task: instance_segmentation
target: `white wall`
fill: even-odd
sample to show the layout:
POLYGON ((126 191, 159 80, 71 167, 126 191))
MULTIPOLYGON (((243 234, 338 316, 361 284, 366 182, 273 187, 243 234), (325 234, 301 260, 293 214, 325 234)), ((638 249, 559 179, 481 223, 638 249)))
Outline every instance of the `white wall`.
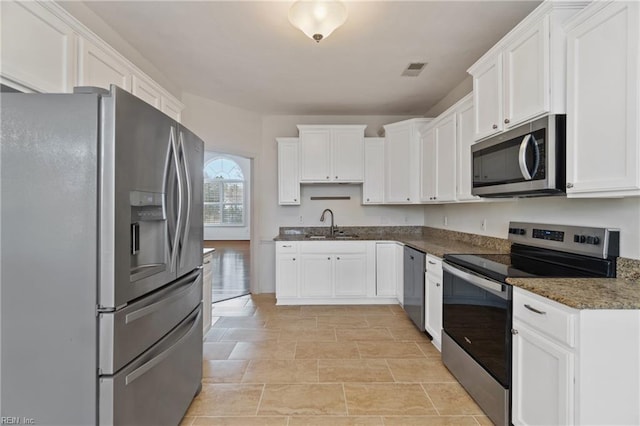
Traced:
POLYGON ((610 199, 569 199, 562 197, 544 197, 538 198, 516 199, 509 201, 467 204, 455 204, 425 207, 425 225, 434 227, 503 238, 507 238, 508 221, 520 221, 572 225, 619 228, 621 232, 621 256, 634 259, 640 259, 640 198, 610 199), (481 229, 482 219, 487 221, 486 232, 481 229), (444 226, 445 215, 449 226, 444 226))
POLYGON ((425 117, 436 117, 458 101, 468 94, 472 92, 473 88, 473 78, 469 75, 443 98, 425 113, 425 117))
POLYGON ((216 158, 227 158, 236 162, 241 169, 245 179, 244 189, 245 199, 245 226, 221 226, 205 225, 204 232, 204 240, 250 240, 251 208, 250 198, 251 190, 251 160, 243 157, 218 152, 210 151, 205 151, 204 158, 205 163, 216 158))

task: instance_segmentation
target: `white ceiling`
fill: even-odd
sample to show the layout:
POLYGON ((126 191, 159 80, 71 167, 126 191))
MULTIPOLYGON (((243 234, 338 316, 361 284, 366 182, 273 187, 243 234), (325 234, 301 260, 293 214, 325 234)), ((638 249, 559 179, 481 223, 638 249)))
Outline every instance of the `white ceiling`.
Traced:
POLYGON ((318 45, 288 22, 289 1, 88 1, 87 5, 181 89, 229 105, 269 114, 382 114, 421 115, 466 78, 466 69, 541 2, 539 1, 346 1, 349 14, 346 23, 318 45), (401 73, 410 62, 429 62, 419 77, 401 77, 401 73))

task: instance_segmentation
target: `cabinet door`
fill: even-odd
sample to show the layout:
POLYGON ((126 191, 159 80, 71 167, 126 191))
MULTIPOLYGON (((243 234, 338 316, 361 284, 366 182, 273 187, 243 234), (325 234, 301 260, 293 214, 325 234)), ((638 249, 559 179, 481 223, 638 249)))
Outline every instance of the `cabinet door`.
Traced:
POLYGON ((398 275, 397 269, 401 266, 397 262, 396 250, 397 244, 395 243, 376 243, 376 296, 389 297, 396 297, 396 291, 398 275))
POLYGON ((132 78, 132 92, 134 95, 160 110, 161 108, 161 97, 162 97, 160 89, 153 84, 135 75, 132 78))
POLYGON ((567 195, 611 196, 640 195, 640 133, 639 42, 639 6, 637 2, 610 2, 567 31, 568 48, 567 137, 567 195))
POLYGON ((426 283, 425 304, 426 308, 425 323, 425 329, 433 337, 433 343, 439 350, 441 346, 442 318, 442 301, 443 297, 442 288, 442 278, 431 274, 426 274, 426 283))
POLYGON ((475 200, 480 200, 480 198, 476 197, 471 194, 472 186, 472 167, 471 146, 474 142, 474 112, 473 99, 471 98, 463 104, 457 112, 457 130, 456 134, 457 144, 457 148, 456 152, 457 156, 456 168, 457 174, 457 186, 456 197, 458 201, 475 200))
POLYGON ((547 15, 533 27, 524 33, 516 40, 506 47, 504 54, 505 113, 503 122, 506 128, 510 128, 534 117, 549 111, 549 75, 550 71, 549 62, 550 55, 549 50, 550 37, 549 30, 549 16, 547 15))
POLYGON ((161 111, 179 123, 181 122, 181 112, 185 106, 175 99, 162 95, 161 99, 161 111))
POLYGON ((362 129, 333 129, 331 141, 331 155, 333 167, 331 176, 332 180, 340 182, 362 182, 364 178, 364 135, 362 129))
POLYGON ((408 126, 406 128, 396 129, 387 132, 385 143, 385 167, 384 176, 385 182, 384 193, 385 203, 402 203, 406 204, 411 202, 410 191, 411 186, 410 183, 411 174, 409 165, 411 164, 410 158, 411 130, 408 126))
POLYGON ((286 140, 283 138, 278 141, 278 173, 279 205, 300 205, 300 191, 298 153, 299 144, 297 138, 292 138, 286 140))
POLYGON ((204 337, 211 327, 212 315, 212 294, 213 264, 212 262, 213 254, 207 254, 203 259, 203 285, 202 289, 203 293, 202 297, 203 305, 203 335, 204 337))
POLYGON ((431 202, 435 201, 437 181, 436 183, 438 163, 437 156, 438 154, 436 140, 436 128, 432 128, 423 132, 420 142, 421 146, 420 171, 421 178, 420 183, 420 199, 424 202, 431 202))
POLYGON ((298 264, 300 263, 296 254, 282 254, 277 256, 276 273, 276 298, 297 297, 298 277, 298 264))
POLYGON ((132 72, 126 64, 117 58, 105 52, 100 48, 89 41, 81 38, 79 42, 79 46, 78 67, 79 65, 78 85, 83 86, 93 86, 108 89, 111 84, 114 84, 125 90, 130 91, 131 89, 132 72))
POLYGON ((475 139, 478 140, 499 132, 503 130, 503 96, 502 73, 502 54, 498 54, 486 62, 474 72, 473 79, 473 89, 475 109, 475 139))
POLYGON ((335 285, 335 296, 359 296, 364 297, 367 295, 366 286, 366 254, 337 254, 335 257, 335 269, 334 273, 335 285))
POLYGON ((451 201, 456 200, 456 114, 451 114, 437 125, 436 129, 436 167, 434 201, 451 201))
POLYGON ((333 297, 333 263, 331 255, 325 254, 307 254, 301 256, 301 278, 300 297, 333 297))
POLYGON ((71 92, 74 84, 74 37, 72 29, 65 23, 51 13, 42 5, 35 2, 11 1, 3 1, 0 6, 2 8, 0 16, 0 31, 2 42, 2 66, 0 72, 2 76, 26 88, 39 92, 46 92, 58 93, 71 92))
POLYGON ((384 201, 384 146, 384 138, 365 138, 364 149, 364 172, 363 195, 363 204, 378 204, 384 201))
POLYGON ((564 425, 573 424, 574 355, 568 350, 545 338, 527 327, 522 323, 514 319, 513 328, 518 331, 513 337, 512 366, 512 420, 514 425, 564 425))
POLYGON ((301 130, 299 134, 300 150, 300 180, 314 182, 327 181, 331 180, 330 160, 331 148, 331 133, 329 129, 324 129, 320 130, 301 130))

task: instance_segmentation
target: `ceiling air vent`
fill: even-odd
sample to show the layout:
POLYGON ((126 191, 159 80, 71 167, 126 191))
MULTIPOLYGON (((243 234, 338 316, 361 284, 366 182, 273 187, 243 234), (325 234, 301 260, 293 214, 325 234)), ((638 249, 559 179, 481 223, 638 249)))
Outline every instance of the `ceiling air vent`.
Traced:
POLYGON ((423 63, 417 62, 415 63, 410 63, 407 67, 402 73, 401 75, 404 76, 416 77, 420 74, 427 64, 428 63, 423 63))

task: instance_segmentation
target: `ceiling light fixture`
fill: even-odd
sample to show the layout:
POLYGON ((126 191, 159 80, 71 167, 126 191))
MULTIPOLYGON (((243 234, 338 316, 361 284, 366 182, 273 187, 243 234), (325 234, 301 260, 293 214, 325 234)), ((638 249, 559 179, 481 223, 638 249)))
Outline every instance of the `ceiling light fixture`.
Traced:
POLYGON ((346 21, 347 15, 347 10, 345 4, 339 0, 299 0, 292 5, 289 11, 289 20, 291 24, 302 31, 309 37, 317 42, 329 36, 332 32, 346 21))

